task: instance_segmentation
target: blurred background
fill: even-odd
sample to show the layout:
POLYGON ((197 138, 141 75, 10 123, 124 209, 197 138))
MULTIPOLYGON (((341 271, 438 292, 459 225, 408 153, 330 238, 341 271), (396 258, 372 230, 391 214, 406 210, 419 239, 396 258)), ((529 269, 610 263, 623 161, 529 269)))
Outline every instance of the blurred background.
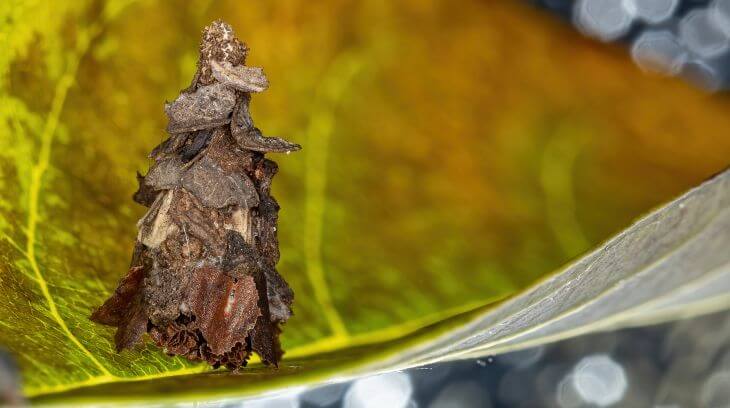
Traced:
MULTIPOLYGON (((85 0, 53 3, 12 1, 1 6, 0 55, 0 189, 0 250, 6 293, 34 293, 38 288, 17 271, 33 272, 16 243, 25 244, 29 212, 38 211, 37 256, 60 312, 89 351, 119 376, 152 375, 190 366, 189 362, 167 359, 151 346, 136 354, 116 355, 111 345, 112 330, 89 323, 86 316, 108 295, 129 263, 137 220, 145 210, 131 202, 135 171, 146 172, 148 152, 165 137, 164 100, 172 100, 193 76, 201 28, 215 18, 225 18, 251 49, 248 65, 264 67, 272 87, 252 100, 253 119, 264 132, 303 144, 303 152, 275 157, 281 169, 273 187, 282 208, 279 233, 283 255, 278 268, 297 292, 295 314, 282 335, 287 357, 306 357, 311 350, 342 349, 397 339, 432 323, 512 295, 628 226, 635 218, 728 167, 730 155, 730 52, 730 1, 671 0, 481 1, 404 0, 395 3, 345 0, 268 2, 85 0), (32 195, 33 163, 47 163, 41 194, 32 195), (50 122, 53 149, 46 150, 50 122)), ((727 378, 727 366, 706 358, 726 353, 729 340, 725 314, 686 322, 587 337, 509 356, 426 368, 336 388, 331 400, 310 403, 300 391, 282 403, 312 406, 373 406, 352 395, 372 395, 375 383, 409 406, 541 406, 718 406, 727 378), (698 366, 688 390, 682 367, 698 366)), ((57 347, 40 363, 31 355, 49 340, 75 348, 54 332, 41 339, 23 337, 4 327, 0 343, 15 354, 27 388, 36 392, 95 377, 97 368, 57 347), (52 370, 32 369, 50 361, 52 370)), ((0 307, 19 316, 37 316, 14 325, 26 333, 42 332, 48 324, 31 294, 19 302, 0 296, 0 307)))
POLYGON ((730 86, 729 52, 730 42, 730 1, 724 0, 619 0, 615 1, 595 0, 532 0, 535 4, 548 9, 568 20, 584 34, 603 42, 617 42, 626 44, 635 63, 644 70, 671 76, 679 76, 710 92, 724 90, 730 86))

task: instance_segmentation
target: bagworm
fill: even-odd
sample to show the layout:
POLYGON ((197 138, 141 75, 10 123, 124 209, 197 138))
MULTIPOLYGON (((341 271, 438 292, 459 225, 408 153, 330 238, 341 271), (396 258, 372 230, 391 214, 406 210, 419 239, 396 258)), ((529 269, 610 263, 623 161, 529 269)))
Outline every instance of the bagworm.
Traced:
POLYGON ((249 112, 251 94, 267 90, 268 81, 262 69, 244 66, 249 48, 236 38, 230 24, 217 20, 203 30, 197 71, 190 86, 165 107, 169 137, 149 154, 154 161, 145 177, 138 174, 139 188, 133 200, 150 208, 137 225, 138 234, 130 268, 112 296, 91 315, 92 321, 117 327, 115 341, 117 352, 140 343, 144 332, 168 354, 206 361, 214 367, 225 366, 234 370, 245 366, 252 352, 256 352, 264 363, 277 365, 283 353, 279 341, 281 326, 291 315, 293 292, 275 268, 280 256, 277 237, 277 222, 279 206, 270 191, 272 179, 277 172, 277 164, 264 156, 269 152, 287 152, 299 150, 301 146, 279 138, 265 136, 255 127, 249 112))

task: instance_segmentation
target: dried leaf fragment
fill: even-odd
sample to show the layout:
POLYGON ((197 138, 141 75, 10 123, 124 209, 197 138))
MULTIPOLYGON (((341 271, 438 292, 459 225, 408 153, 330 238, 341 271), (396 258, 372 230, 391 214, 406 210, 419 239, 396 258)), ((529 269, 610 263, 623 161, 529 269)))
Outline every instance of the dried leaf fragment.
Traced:
POLYGON ((155 191, 172 189, 180 185, 183 172, 183 162, 177 157, 170 157, 172 158, 160 160, 151 167, 144 179, 144 184, 155 191))
POLYGON ((219 82, 225 85, 236 89, 243 92, 251 93, 262 92, 268 88, 269 84, 268 80, 265 75, 262 68, 258 67, 235 66, 226 61, 221 62, 215 61, 210 61, 213 77, 219 82))
POLYGON ((255 127, 251 120, 248 108, 248 103, 250 99, 249 95, 244 95, 243 100, 237 106, 232 118, 231 127, 231 134, 241 148, 254 151, 263 152, 286 152, 297 151, 301 149, 300 145, 275 137, 264 137, 259 129, 255 127))
POLYGON ((206 207, 219 208, 235 205, 241 208, 249 208, 256 207, 259 202, 258 194, 253 183, 246 174, 231 174, 226 172, 210 158, 206 156, 197 162, 183 175, 182 184, 185 189, 195 195, 206 207))
POLYGON ((191 93, 183 93, 174 101, 164 108, 170 121, 166 130, 170 133, 181 133, 214 128, 229 123, 236 101, 234 90, 221 84, 217 83, 201 87, 191 93))
POLYGON ((196 318, 195 322, 189 326, 199 329, 206 339, 212 353, 220 356, 229 350, 229 344, 239 341, 240 333, 249 333, 254 327, 257 319, 261 313, 258 307, 259 298, 255 282, 252 276, 245 276, 237 279, 223 273, 219 268, 199 268, 193 272, 186 301, 190 306, 190 311, 196 318))

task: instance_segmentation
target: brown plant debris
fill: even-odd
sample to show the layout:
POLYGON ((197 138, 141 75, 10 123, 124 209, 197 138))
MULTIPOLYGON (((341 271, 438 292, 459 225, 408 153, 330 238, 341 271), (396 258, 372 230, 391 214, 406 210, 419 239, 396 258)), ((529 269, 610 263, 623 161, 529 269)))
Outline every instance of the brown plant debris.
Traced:
POLYGON ((278 169, 276 163, 263 157, 268 152, 285 152, 299 150, 299 145, 278 138, 264 137, 254 125, 249 112, 250 93, 264 91, 269 85, 263 69, 243 66, 249 49, 235 37, 230 25, 217 20, 204 29, 197 69, 193 82, 176 100, 165 106, 170 137, 151 152, 150 156, 154 161, 146 176, 138 175, 139 187, 133 200, 150 208, 138 224, 139 231, 130 269, 113 294, 90 318, 96 322, 117 327, 115 342, 118 351, 137 345, 145 332, 169 354, 206 361, 214 367, 225 366, 234 370, 244 366, 253 351, 266 363, 276 365, 283 354, 279 344, 280 325, 290 317, 293 292, 276 270, 279 254, 276 230, 279 206, 270 193, 271 182, 278 169))

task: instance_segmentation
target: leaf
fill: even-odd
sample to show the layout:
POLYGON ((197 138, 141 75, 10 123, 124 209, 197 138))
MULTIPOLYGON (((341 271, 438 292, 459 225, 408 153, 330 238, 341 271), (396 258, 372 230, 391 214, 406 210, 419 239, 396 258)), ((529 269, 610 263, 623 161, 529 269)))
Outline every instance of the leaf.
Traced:
MULTIPOLYGON (((364 367, 382 369, 436 358, 413 350, 438 352, 440 335, 468 337, 456 329, 488 312, 498 301, 517 293, 550 273, 629 224, 631 219, 726 167, 730 146, 726 99, 709 97, 679 82, 642 76, 622 50, 596 45, 545 15, 517 2, 465 2, 456 8, 438 0, 417 5, 337 0, 314 4, 296 1, 284 4, 224 2, 201 10, 196 2, 128 2, 105 2, 103 9, 82 0, 71 6, 13 2, 0 4, 0 16, 14 16, 1 31, 11 45, 1 56, 0 133, 0 343, 14 354, 23 370, 25 393, 40 402, 220 398, 353 373, 364 367), (281 171, 273 186, 282 208, 279 232, 282 256, 279 268, 296 292, 295 313, 282 335, 286 357, 279 371, 257 366, 235 376, 166 356, 151 346, 120 354, 114 353, 112 330, 89 322, 88 314, 108 296, 127 268, 142 207, 132 203, 136 171, 146 171, 145 154, 165 136, 164 100, 173 98, 192 76, 199 28, 223 14, 251 47, 250 64, 264 68, 272 84, 266 93, 252 98, 253 117, 267 135, 277 135, 302 144, 302 153, 278 158, 281 171)), ((595 328, 573 314, 509 341, 504 337, 500 346, 517 347, 546 338, 595 328)), ((674 317, 675 304, 695 304, 695 292, 680 292, 643 307, 628 303, 625 316, 613 324, 636 323, 637 316, 674 317)), ((725 290, 709 281, 692 283, 718 300, 725 290)), ((559 318, 532 307, 535 326, 559 318)), ((581 299, 606 288, 605 281, 577 292, 581 299)), ((462 343, 446 355, 483 352, 462 343)), ((480 336, 473 346, 498 347, 480 336)), ((504 308, 523 298, 514 297, 495 311, 508 315, 504 308)))
POLYGON ((722 310, 730 306, 730 224, 730 169, 726 171, 642 219, 593 251, 527 291, 482 316, 473 322, 424 348, 412 351, 413 360, 408 356, 398 357, 410 365, 419 365, 436 360, 461 358, 514 350, 594 331, 638 324, 654 323, 668 318, 687 317, 715 310, 722 310))
MULTIPOLYGON (((385 348, 380 350, 382 360, 352 367, 348 363, 362 358, 361 353, 373 352, 373 347, 355 348, 349 356, 326 354, 315 359, 305 358, 286 367, 273 384, 268 376, 264 379, 256 376, 247 384, 255 390, 259 387, 283 387, 287 381, 307 382, 316 379, 322 364, 338 366, 340 379, 361 374, 409 368, 441 361, 476 357, 515 350, 594 331, 677 318, 677 308, 681 308, 683 317, 725 309, 730 306, 730 254, 727 250, 730 245, 730 169, 643 218, 590 253, 516 297, 491 310, 451 320, 452 327, 435 340, 425 340, 434 333, 417 335, 403 341, 384 343, 385 348)), ((192 376, 172 378, 153 384, 143 382, 132 384, 130 389, 140 394, 151 392, 149 387, 183 389, 200 381, 217 389, 208 397, 219 399, 234 391, 237 384, 235 377, 192 376)), ((82 394, 71 393, 69 397, 92 402, 96 396, 119 396, 118 392, 103 386, 82 394)), ((427 330, 438 332, 444 327, 433 326, 427 330)))

